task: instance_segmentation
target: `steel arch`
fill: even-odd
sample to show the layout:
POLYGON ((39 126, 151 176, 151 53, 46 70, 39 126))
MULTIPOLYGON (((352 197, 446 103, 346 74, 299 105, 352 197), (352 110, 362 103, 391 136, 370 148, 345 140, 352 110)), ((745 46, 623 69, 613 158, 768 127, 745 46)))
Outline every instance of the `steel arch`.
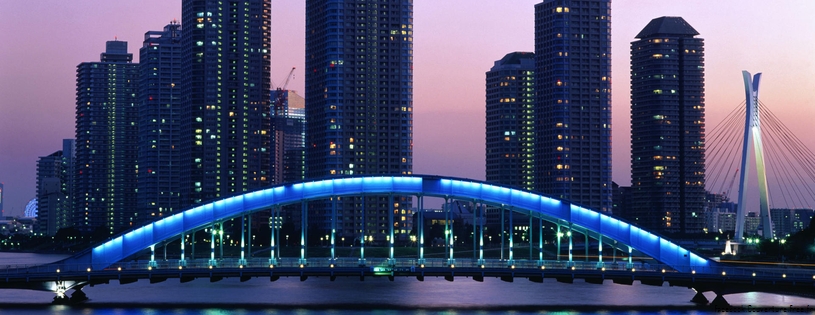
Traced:
POLYGON ((717 273, 716 263, 661 237, 603 213, 575 205, 569 202, 525 191, 475 180, 423 175, 407 176, 363 176, 336 178, 302 182, 263 189, 203 204, 133 230, 97 246, 86 252, 68 259, 63 263, 86 264, 94 269, 102 269, 155 244, 176 237, 182 233, 207 226, 213 223, 279 205, 295 203, 303 200, 322 199, 332 197, 365 194, 396 194, 447 197, 477 201, 564 221, 629 246, 681 272, 717 273))

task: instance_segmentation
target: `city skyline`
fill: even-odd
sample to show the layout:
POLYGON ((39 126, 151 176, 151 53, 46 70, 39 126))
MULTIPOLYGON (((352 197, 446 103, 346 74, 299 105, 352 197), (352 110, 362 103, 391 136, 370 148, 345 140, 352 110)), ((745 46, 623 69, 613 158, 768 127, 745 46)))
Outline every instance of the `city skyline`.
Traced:
MULTIPOLYGON (((36 158, 59 149, 62 139, 72 137, 74 131, 75 65, 95 58, 105 41, 115 39, 138 43, 145 32, 180 17, 180 1, 143 1, 136 3, 85 1, 64 2, 42 1, 34 3, 8 2, 0 12, 0 24, 7 29, 26 31, 6 32, 0 36, 4 43, 13 43, 0 50, 0 141, 0 180, 6 184, 5 215, 21 215, 26 201, 34 197, 36 158)), ((658 16, 681 16, 705 35, 706 45, 707 120, 710 128, 744 99, 740 71, 765 72, 761 98, 800 138, 807 131, 806 118, 815 117, 815 94, 807 91, 815 82, 809 75, 815 67, 807 57, 815 55, 815 47, 807 40, 815 31, 815 21, 808 21, 806 13, 815 7, 815 3, 796 1, 772 4, 759 1, 689 1, 667 4, 650 1, 612 2, 612 86, 613 180, 622 185, 629 184, 629 125, 630 99, 628 45, 644 24, 658 16)), ((524 0, 511 3, 455 1, 414 1, 415 30, 414 171, 480 179, 484 178, 483 142, 484 114, 483 76, 495 60, 512 51, 532 51, 534 41, 534 5, 542 1, 524 0), (472 10, 459 10, 466 3, 472 10)), ((272 82, 280 83, 293 65, 298 68, 288 89, 304 92, 304 3, 276 2, 272 4, 272 82)), ((814 149, 815 140, 804 139, 806 145, 814 149)))

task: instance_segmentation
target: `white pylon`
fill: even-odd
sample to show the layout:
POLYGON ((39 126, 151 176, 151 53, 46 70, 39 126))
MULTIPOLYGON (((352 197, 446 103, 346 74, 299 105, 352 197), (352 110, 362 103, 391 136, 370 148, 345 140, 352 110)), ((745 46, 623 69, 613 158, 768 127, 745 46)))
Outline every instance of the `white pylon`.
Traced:
POLYGON ((747 165, 749 160, 749 150, 752 149, 755 154, 756 167, 758 180, 760 213, 759 214, 762 226, 762 236, 766 239, 772 239, 774 235, 772 224, 769 212, 769 205, 763 149, 761 137, 761 131, 760 118, 758 106, 758 98, 759 84, 761 73, 757 73, 752 78, 748 71, 742 71, 743 75, 746 97, 746 117, 743 142, 741 169, 739 188, 739 205, 738 203, 735 237, 736 242, 742 242, 744 235, 744 225, 746 213, 747 195, 745 192, 745 186, 747 185, 749 169, 747 165), (750 138, 752 138, 752 147, 750 144, 750 138))

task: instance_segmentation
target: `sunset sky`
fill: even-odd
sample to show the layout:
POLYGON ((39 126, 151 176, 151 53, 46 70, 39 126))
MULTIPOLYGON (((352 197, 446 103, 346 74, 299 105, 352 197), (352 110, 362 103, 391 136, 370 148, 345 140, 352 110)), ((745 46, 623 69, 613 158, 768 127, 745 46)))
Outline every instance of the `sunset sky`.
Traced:
MULTIPOLYGON (((119 1, 87 0, 55 0, 0 1, 0 98, 0 182, 5 183, 5 215, 21 215, 26 202, 36 195, 36 159, 60 150, 62 139, 75 137, 75 67, 82 62, 98 60, 107 40, 117 39, 129 42, 129 50, 137 59, 144 33, 149 30, 159 30, 173 19, 180 19, 180 1, 160 0, 119 1)), ((697 30, 705 41, 706 120, 708 131, 744 100, 741 70, 764 73, 760 98, 811 150, 815 150, 812 122, 815 110, 815 0, 768 1, 764 0, 614 0, 612 5, 613 151, 613 180, 622 185, 630 184, 630 134, 629 43, 651 19, 662 16, 681 16, 697 30)), ((534 6, 539 0, 414 0, 414 173, 447 175, 478 179, 484 179, 485 72, 509 51, 534 51, 534 6)), ((272 0, 272 81, 274 86, 282 83, 292 66, 297 68, 288 88, 301 92, 304 86, 304 0, 272 0)))

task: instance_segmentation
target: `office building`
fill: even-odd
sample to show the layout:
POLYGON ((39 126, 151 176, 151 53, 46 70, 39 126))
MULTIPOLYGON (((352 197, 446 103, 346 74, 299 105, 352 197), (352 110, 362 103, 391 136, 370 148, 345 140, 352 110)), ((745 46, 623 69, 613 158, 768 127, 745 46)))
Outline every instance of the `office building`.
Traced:
POLYGON ((272 164, 273 184, 277 185, 290 182, 301 181, 305 178, 305 99, 291 90, 276 89, 271 92, 272 109, 271 113, 272 121, 271 127, 272 137, 272 164))
POLYGON ((138 89, 139 65, 132 62, 132 54, 127 52, 127 41, 108 41, 100 62, 84 62, 77 66, 76 115, 76 162, 74 196, 74 226, 83 231, 89 232, 99 228, 106 229, 107 233, 113 234, 130 227, 138 220, 136 210, 137 200, 136 196, 138 136, 138 89))
POLYGON ((636 223, 646 229, 668 233, 703 233, 704 226, 705 185, 704 130, 704 55, 703 40, 695 36, 700 34, 681 17, 661 17, 653 20, 636 36, 637 40, 631 43, 631 150, 632 214, 636 223))
MULTIPOLYGON (((413 6, 411 0, 385 1, 344 0, 335 1, 306 0, 306 158, 307 178, 319 178, 347 175, 412 175, 413 61, 413 6)), ((339 208, 338 232, 347 237, 362 237, 384 243, 388 236, 388 223, 389 200, 387 196, 366 196, 363 201, 360 197, 344 198, 339 208)), ((395 223, 395 239, 406 239, 411 228, 412 214, 410 197, 397 195, 394 199, 395 223)), ((327 231, 331 228, 331 218, 327 206, 314 205, 310 222, 327 231)))
POLYGON ((199 0, 182 0, 182 52, 182 98, 180 115, 181 183, 182 206, 187 206, 271 185, 270 162, 270 26, 271 0, 221 1, 199 0))
POLYGON ((570 0, 546 0, 535 6, 535 89, 536 93, 535 114, 537 124, 535 131, 536 190, 549 195, 600 211, 612 211, 611 151, 611 0, 574 1, 570 0))
POLYGON ((157 220, 180 209, 181 173, 180 129, 181 113, 181 25, 176 21, 172 21, 161 31, 146 31, 140 52, 139 95, 139 135, 138 158, 139 163, 138 184, 138 209, 141 223, 157 220))
POLYGON ((486 180, 527 190, 534 190, 534 138, 535 134, 534 105, 534 70, 535 65, 534 54, 530 52, 513 52, 496 61, 493 67, 486 74, 486 180))
POLYGON ((56 234, 60 229, 72 226, 72 200, 71 196, 74 164, 73 163, 73 155, 75 143, 74 139, 63 139, 63 150, 55 152, 47 156, 39 157, 37 164, 37 201, 38 207, 37 218, 34 232, 52 236, 56 234))

